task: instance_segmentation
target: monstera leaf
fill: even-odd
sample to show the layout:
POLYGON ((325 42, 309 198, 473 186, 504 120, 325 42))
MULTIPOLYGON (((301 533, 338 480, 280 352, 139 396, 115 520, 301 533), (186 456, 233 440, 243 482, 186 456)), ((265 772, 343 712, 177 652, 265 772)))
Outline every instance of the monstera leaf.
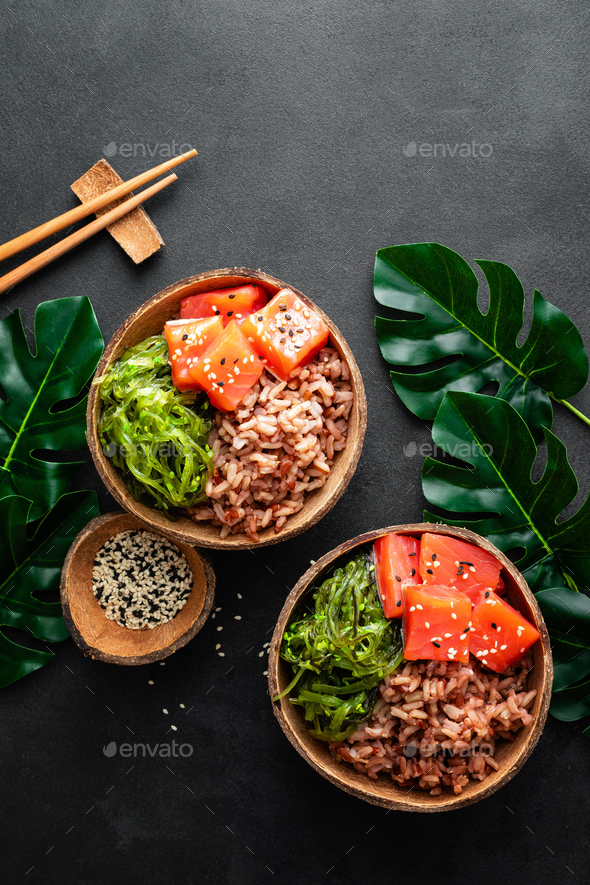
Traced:
POLYGON ((413 413, 424 419, 433 419, 447 391, 455 390, 477 392, 489 381, 499 382, 498 395, 513 405, 523 417, 537 440, 543 440, 542 427, 551 427, 553 418, 551 399, 559 401, 588 423, 588 419, 566 401, 584 387, 588 377, 588 358, 577 328, 560 310, 545 300, 538 291, 534 292, 532 325, 524 343, 518 347, 517 338, 523 326, 524 292, 521 282, 510 267, 500 262, 481 260, 476 262, 485 275, 489 291, 489 305, 485 314, 478 307, 478 278, 467 262, 452 250, 436 243, 423 243, 390 247, 377 251, 373 291, 378 303, 406 314, 402 319, 375 318, 379 346, 385 359, 398 367, 391 372, 392 382, 400 398, 413 413), (434 367, 430 364, 444 359, 444 364, 434 367), (412 368, 411 372, 403 371, 401 367, 412 368))
POLYGON ((534 591, 568 585, 582 589, 590 589, 590 556, 588 550, 590 531, 590 496, 573 516, 558 523, 557 518, 578 493, 578 483, 567 458, 565 446, 550 430, 544 429, 547 451, 547 461, 542 477, 534 483, 530 475, 537 455, 537 449, 526 423, 510 404, 498 398, 462 392, 448 392, 437 414, 432 431, 433 440, 442 450, 464 462, 466 466, 457 466, 427 458, 423 467, 423 490, 428 502, 447 512, 443 518, 427 512, 426 519, 466 526, 487 537, 497 546, 512 557, 534 591), (453 518, 457 513, 468 514, 460 519, 453 518), (469 519, 469 514, 478 514, 480 518, 469 519))
POLYGON ((556 718, 564 720, 574 720, 590 714, 590 629, 590 599, 584 594, 561 588, 551 588, 539 592, 536 597, 551 635, 551 643, 554 667, 553 698, 550 711, 556 718))
POLYGON ((103 347, 103 341, 90 301, 85 296, 59 299, 43 303, 37 308, 35 316, 35 356, 29 349, 19 311, 0 321, 0 385, 7 399, 0 401, 0 495, 17 494, 32 501, 28 519, 36 519, 46 513, 67 489, 73 477, 83 463, 78 461, 59 462, 44 459, 40 452, 71 450, 85 445, 85 419, 86 397, 68 408, 66 401, 79 396, 95 369, 103 347))
MULTIPOLYGON (((80 491, 64 495, 42 521, 31 538, 27 533, 27 525, 31 503, 24 498, 14 495, 0 499, 0 625, 17 628, 45 642, 60 642, 70 635, 61 616, 61 603, 41 601, 36 594, 52 591, 59 593, 60 575, 65 556, 76 534, 92 518, 99 514, 95 492, 80 491)), ((49 650, 43 651, 26 647, 9 640, 0 629, 0 687, 10 684, 47 663, 55 655, 49 650)))

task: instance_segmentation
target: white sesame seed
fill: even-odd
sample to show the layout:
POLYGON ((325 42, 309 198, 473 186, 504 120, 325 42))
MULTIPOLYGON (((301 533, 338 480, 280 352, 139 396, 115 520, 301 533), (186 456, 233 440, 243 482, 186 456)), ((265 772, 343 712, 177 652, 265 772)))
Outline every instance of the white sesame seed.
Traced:
POLYGON ((168 710, 165 708, 163 708, 162 712, 167 715, 168 715, 168 710))
POLYGON ((237 592, 237 597, 238 599, 242 599, 242 594, 238 593, 237 592))
POLYGON ((218 650, 221 648, 221 644, 219 642, 217 645, 216 643, 215 649, 218 650))
POLYGON ((430 626, 429 622, 425 622, 425 626, 428 630, 430 627, 430 626))
POLYGON ((172 725, 170 726, 172 730, 177 731, 177 727, 174 725, 172 725))
POLYGON ((150 685, 154 685, 154 681, 152 680, 148 680, 148 684, 150 685))
POLYGON ((181 709, 185 709, 185 705, 182 703, 180 703, 179 706, 181 709))
POLYGON ((500 650, 504 651, 505 650, 507 649, 507 645, 502 645, 501 647, 500 645, 500 650))
POLYGON ((419 610, 423 610, 423 606, 421 604, 417 604, 416 607, 419 610))
POLYGON ((221 631, 223 628, 222 626, 218 626, 217 629, 217 631, 221 631))
POLYGON ((410 612, 416 611, 415 610, 416 606, 411 606, 410 608, 410 612))
POLYGON ((240 615, 235 615, 237 616, 234 616, 235 621, 236 620, 240 620, 242 619, 240 615))
POLYGON ((263 675, 266 676, 268 676, 268 670, 264 671, 263 670, 263 675))
POLYGON ((225 653, 221 652, 218 652, 218 656, 223 657, 225 656, 225 653))
POLYGON ((453 619, 457 619, 457 617, 456 613, 452 612, 454 613, 451 613, 452 620, 453 619))

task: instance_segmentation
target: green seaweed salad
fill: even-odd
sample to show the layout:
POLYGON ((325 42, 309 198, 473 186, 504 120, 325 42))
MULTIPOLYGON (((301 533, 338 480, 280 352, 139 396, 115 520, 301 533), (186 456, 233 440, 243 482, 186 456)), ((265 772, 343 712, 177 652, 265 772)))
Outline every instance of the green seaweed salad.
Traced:
POLYGON ((172 383, 167 342, 163 336, 153 336, 129 349, 97 380, 102 407, 98 425, 99 438, 105 453, 120 471, 126 486, 135 499, 161 510, 172 519, 176 518, 178 509, 189 507, 206 499, 205 488, 208 475, 213 472, 211 454, 206 442, 213 423, 208 416, 210 407, 207 398, 195 399, 195 393, 180 393, 172 383))
POLYGON ((313 594, 314 612, 300 608, 294 615, 283 634, 280 656, 292 666, 295 675, 289 685, 274 701, 290 694, 289 702, 304 707, 306 720, 314 725, 309 732, 316 738, 327 741, 343 740, 371 715, 380 681, 400 664, 404 657, 399 624, 384 617, 374 577, 374 566, 367 552, 363 552, 331 574, 313 594))

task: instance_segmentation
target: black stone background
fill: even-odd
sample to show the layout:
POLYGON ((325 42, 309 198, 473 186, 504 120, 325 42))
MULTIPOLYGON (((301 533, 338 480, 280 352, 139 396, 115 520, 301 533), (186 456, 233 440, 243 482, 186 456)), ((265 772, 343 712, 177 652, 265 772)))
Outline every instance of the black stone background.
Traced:
MULTIPOLYGON (((214 553, 220 611, 191 644, 161 665, 123 669, 85 659, 69 639, 58 648, 55 662, 0 692, 0 831, 2 883, 150 883, 453 882, 477 879, 525 883, 583 881, 587 875, 588 743, 580 725, 549 721, 541 742, 523 771, 496 796, 459 812, 425 816, 385 812, 346 795, 323 780, 293 750, 273 718, 260 650, 269 637, 288 590, 315 558, 356 533, 421 517, 420 458, 403 456, 403 445, 429 443, 429 427, 408 413, 392 393, 373 333, 372 268, 375 248, 402 242, 439 240, 468 257, 500 259, 514 266, 530 296, 535 285, 576 322, 590 345, 590 266, 587 247, 588 103, 587 49, 590 11, 584 0, 514 2, 319 0, 310 6, 286 0, 172 0, 166 3, 7 0, 0 13, 1 242, 77 204, 68 187, 114 143, 117 154, 109 160, 124 178, 156 164, 158 156, 121 157, 121 144, 145 145, 154 153, 173 141, 197 146, 199 158, 179 169, 179 182, 149 203, 149 211, 168 245, 138 268, 104 232, 2 297, 1 316, 20 306, 29 328, 40 301, 84 293, 91 297, 106 341, 136 306, 173 281, 206 269, 238 265, 263 268, 310 294, 347 335, 365 378, 370 421, 362 459, 347 493, 322 522, 296 540, 248 553, 214 553), (195 747, 190 759, 106 758, 102 747, 110 742, 165 742, 174 738, 195 747), (475 158, 405 156, 407 144, 472 142, 492 146, 475 158)), ((586 494, 590 429, 559 407, 555 419, 586 494)), ((75 485, 98 490, 103 513, 114 506, 89 460, 75 485)), ((575 400, 589 414, 589 392, 575 400)))

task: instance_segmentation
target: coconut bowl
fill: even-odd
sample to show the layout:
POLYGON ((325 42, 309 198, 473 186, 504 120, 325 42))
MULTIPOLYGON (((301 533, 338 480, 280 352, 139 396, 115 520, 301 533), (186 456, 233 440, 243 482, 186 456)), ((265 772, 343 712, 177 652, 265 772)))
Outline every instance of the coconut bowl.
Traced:
POLYGON ((155 334, 160 334, 166 321, 180 317, 180 301, 186 297, 220 288, 260 282, 272 298, 281 288, 290 288, 300 300, 318 312, 330 330, 330 343, 346 360, 350 369, 351 385, 354 395, 353 406, 349 415, 347 445, 336 457, 326 484, 309 495, 302 509, 291 517, 280 532, 276 534, 272 526, 259 531, 260 541, 255 543, 243 534, 231 534, 223 540, 219 538, 219 528, 209 523, 196 523, 184 516, 173 522, 160 511, 135 500, 128 491, 117 469, 105 454, 97 434, 97 424, 100 413, 100 401, 96 384, 91 385, 87 409, 87 438, 95 465, 108 490, 120 505, 144 524, 176 541, 191 545, 221 549, 237 549, 266 546, 294 537, 317 523, 335 504, 344 492, 354 473, 361 453, 367 418, 366 398, 361 374, 351 350, 342 334, 330 319, 306 296, 290 285, 265 273, 245 268, 230 268, 210 271, 189 277, 166 288, 141 305, 125 322, 112 337, 96 370, 95 378, 99 378, 111 363, 121 357, 128 348, 155 334))
POLYGON ((76 644, 88 655, 100 661, 125 665, 139 665, 161 660, 185 645, 199 632, 210 614, 214 600, 215 576, 208 557, 189 546, 175 542, 187 560, 193 575, 192 589, 183 608, 171 620, 152 629, 130 630, 106 618, 105 612, 93 594, 92 583, 92 570, 97 553, 110 538, 123 531, 146 530, 146 526, 130 514, 119 511, 100 516, 90 521, 74 540, 63 565, 60 592, 64 619, 76 644))
POLYGON ((417 788, 410 790, 394 782, 389 775, 379 775, 375 781, 346 763, 337 763, 330 755, 327 744, 311 737, 300 707, 291 705, 287 696, 273 703, 274 712, 284 733, 300 755, 320 774, 340 789, 370 803, 390 809, 417 812, 449 811, 472 804, 494 793, 510 780, 523 766, 539 740, 546 720, 551 694, 553 670, 548 633, 537 603, 524 578, 506 556, 485 539, 468 530, 439 524, 408 524, 389 527, 358 536, 337 547, 322 557, 302 576, 287 598, 274 631, 270 647, 268 674, 270 697, 274 698, 284 690, 292 678, 292 669, 278 656, 284 631, 295 609, 300 605, 307 594, 311 594, 338 560, 354 554, 356 549, 392 531, 419 536, 424 532, 445 534, 472 543, 493 554, 502 564, 501 576, 506 584, 505 598, 538 628, 541 637, 534 647, 534 666, 527 679, 527 688, 538 690, 529 712, 533 715, 533 722, 516 733, 514 742, 499 741, 494 756, 500 767, 483 781, 471 781, 458 796, 447 790, 437 797, 417 788))

